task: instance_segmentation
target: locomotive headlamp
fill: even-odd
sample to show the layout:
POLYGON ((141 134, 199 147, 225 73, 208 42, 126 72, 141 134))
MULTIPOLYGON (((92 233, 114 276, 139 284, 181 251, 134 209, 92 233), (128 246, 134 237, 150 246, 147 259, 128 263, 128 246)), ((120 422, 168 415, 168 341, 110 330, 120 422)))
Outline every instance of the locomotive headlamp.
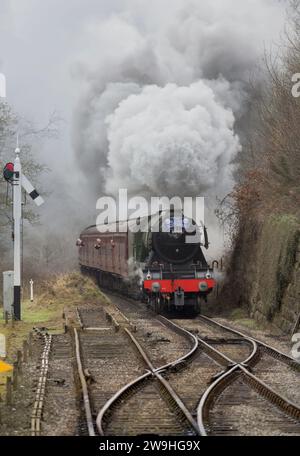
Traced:
POLYGON ((208 287, 208 284, 206 282, 202 281, 200 282, 199 283, 199 288, 200 292, 204 292, 207 291, 208 287))
POLYGON ((152 285, 152 292, 157 293, 159 292, 161 288, 160 283, 156 282, 155 281, 152 285))
POLYGON ((151 280, 152 278, 150 271, 148 271, 146 278, 147 280, 151 280))
POLYGON ((211 275, 209 269, 206 274, 206 278, 209 279, 211 278, 211 275))

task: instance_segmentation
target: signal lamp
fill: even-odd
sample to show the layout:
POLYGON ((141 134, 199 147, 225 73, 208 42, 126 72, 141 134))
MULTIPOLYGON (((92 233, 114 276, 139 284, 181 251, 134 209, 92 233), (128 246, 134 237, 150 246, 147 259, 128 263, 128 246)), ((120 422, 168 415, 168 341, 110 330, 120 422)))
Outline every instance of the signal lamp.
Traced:
POLYGON ((210 279, 211 277, 210 271, 208 270, 206 274, 206 279, 210 279))
POLYGON ((151 280, 152 278, 150 271, 148 269, 148 272, 146 278, 147 280, 151 280))
POLYGON ((14 164, 10 162, 6 164, 3 171, 3 175, 4 179, 8 182, 11 182, 13 180, 14 174, 14 164))

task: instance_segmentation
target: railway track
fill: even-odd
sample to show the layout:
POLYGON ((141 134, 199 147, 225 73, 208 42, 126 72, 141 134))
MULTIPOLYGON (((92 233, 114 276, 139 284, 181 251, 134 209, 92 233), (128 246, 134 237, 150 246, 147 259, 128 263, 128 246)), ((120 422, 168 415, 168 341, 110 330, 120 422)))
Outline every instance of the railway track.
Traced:
POLYGON ((49 356, 51 348, 52 339, 51 335, 40 330, 36 328, 35 330, 38 335, 43 339, 44 345, 40 361, 40 371, 36 389, 36 393, 31 416, 31 436, 39 436, 41 432, 41 423, 43 415, 44 409, 44 403, 46 387, 48 370, 49 366, 49 356))
MULTIPOLYGON (((192 347, 188 353, 175 361, 155 369, 149 357, 135 337, 127 328, 125 331, 132 342, 148 370, 146 374, 127 385, 112 398, 100 412, 97 418, 97 423, 98 429, 101 435, 107 434, 126 435, 136 435, 147 432, 154 433, 161 435, 199 435, 199 430, 196 421, 190 413, 181 399, 174 390, 169 383, 161 374, 163 370, 174 367, 192 356, 197 349, 198 344, 196 339, 189 334, 185 334, 186 337, 191 337, 193 341, 192 347), (137 422, 132 419, 138 417, 137 422)), ((178 333, 183 331, 178 328, 178 333)))
MULTIPOLYGON (((104 435, 136 435, 147 433, 166 435, 260 435, 300 435, 300 411, 297 405, 278 388, 268 382, 268 364, 265 357, 270 357, 276 367, 278 362, 297 378, 299 365, 286 355, 252 338, 205 317, 194 320, 169 320, 161 316, 156 316, 143 307, 123 298, 113 297, 114 302, 118 307, 120 314, 131 325, 118 333, 116 337, 124 337, 122 347, 134 351, 131 375, 126 376, 122 370, 127 363, 120 363, 120 370, 117 374, 112 366, 110 378, 123 378, 119 385, 106 389, 98 378, 103 368, 97 367, 100 357, 108 360, 112 356, 111 345, 108 352, 102 349, 108 346, 105 338, 113 333, 103 316, 97 317, 79 312, 82 327, 86 329, 77 334, 78 352, 83 358, 83 372, 86 363, 101 389, 87 385, 87 400, 90 404, 90 420, 94 432, 104 435), (101 338, 101 349, 94 351, 101 338), (136 328, 136 333, 131 332, 131 328, 136 328)), ((113 331, 114 346, 113 354, 118 353, 120 361, 124 355, 113 331)))
POLYGON ((98 307, 91 309, 78 309, 78 314, 81 330, 74 329, 74 334, 76 350, 76 358, 77 368, 83 394, 83 400, 84 416, 82 420, 81 434, 86 434, 93 435, 97 434, 96 422, 96 418, 99 411, 112 396, 125 384, 129 383, 145 372, 143 363, 138 359, 134 350, 123 331, 117 331, 112 322, 107 320, 105 313, 100 311, 98 307))
POLYGON ((263 382, 267 383, 269 385, 280 394, 284 396, 290 401, 300 406, 300 393, 299 388, 293 388, 293 385, 299 384, 300 378, 300 364, 289 356, 274 348, 258 340, 226 326, 206 317, 202 316, 199 320, 218 329, 218 328, 236 337, 240 337, 255 347, 255 351, 252 357, 246 363, 251 370, 251 372, 263 382))
POLYGON ((154 365, 161 366, 174 362, 188 352, 191 344, 191 336, 187 334, 190 332, 181 332, 173 326, 168 324, 167 320, 158 317, 151 309, 147 309, 144 304, 128 299, 121 298, 117 296, 110 296, 114 303, 121 312, 132 324, 136 330, 135 337, 142 346, 147 347, 147 352, 154 365))
POLYGON ((198 423, 202 435, 300 435, 300 411, 296 405, 287 400, 240 365, 236 365, 217 379, 203 395, 198 407, 198 423))
POLYGON ((63 334, 57 334, 50 336, 52 338, 51 349, 49 353, 46 392, 44 409, 43 414, 43 420, 42 435, 68 435, 71 428, 75 431, 78 418, 78 411, 76 393, 76 388, 74 380, 74 356, 72 343, 72 339, 68 333, 63 334))
MULTIPOLYGON (((111 354, 103 350, 103 336, 107 340, 109 328, 101 326, 95 328, 95 319, 92 314, 88 315, 79 310, 80 324, 86 331, 78 332, 75 328, 76 353, 79 372, 81 378, 86 418, 89 435, 94 435, 95 431, 93 420, 95 409, 100 409, 97 420, 97 429, 100 434, 119 435, 136 435, 142 433, 153 433, 167 435, 197 435, 199 431, 195 420, 167 381, 161 376, 161 371, 184 361, 193 354, 197 347, 198 343, 196 338, 181 328, 173 329, 174 336, 189 339, 189 348, 188 352, 172 361, 155 368, 148 356, 135 336, 127 327, 124 332, 128 341, 121 344, 116 342, 116 335, 114 334, 115 345, 113 350, 114 356, 120 347, 128 353, 128 342, 138 356, 139 362, 143 364, 143 374, 127 383, 124 380, 124 386, 106 402, 105 406, 100 408, 100 402, 104 402, 103 391, 103 381, 100 388, 101 400, 95 397, 95 391, 85 380, 84 369, 87 364, 94 379, 98 380, 97 373, 98 366, 91 366, 91 357, 98 364, 101 357, 107 360, 111 354), (93 321, 93 331, 86 325, 93 321), (94 352, 96 340, 98 345, 98 351, 94 352), (94 348, 91 354, 89 346, 94 348), (97 332, 101 330, 101 338, 97 332), (98 344, 102 338, 102 344, 98 344)), ((157 321, 158 326, 166 331, 171 332, 164 323, 157 321)), ((123 362, 123 368, 129 364, 123 362)), ((115 377, 121 378, 114 372, 115 377)))
POLYGON ((290 357, 264 343, 206 317, 202 316, 187 325, 191 331, 191 325, 197 334, 199 342, 216 361, 224 357, 224 363, 229 362, 227 369, 203 394, 197 410, 199 428, 203 435, 261 435, 265 435, 267 427, 271 435, 300 435, 300 410, 295 396, 286 394, 288 388, 287 380, 293 380, 295 386, 299 380, 299 365, 290 357), (236 356, 229 358, 232 347, 228 352, 227 344, 246 344, 252 348, 247 359, 243 359, 236 356), (222 335, 221 344, 218 329, 222 335), (204 333, 204 339, 198 335, 204 333))
MULTIPOLYGON (((218 391, 223 391, 223 386, 227 384, 227 377, 232 378, 227 372, 232 368, 236 372, 236 377, 242 377, 244 383, 251 391, 253 399, 258 399, 258 403, 265 402, 264 407, 269 410, 271 430, 272 419, 276 424, 275 428, 277 433, 287 433, 292 435, 300 433, 299 424, 299 408, 294 395, 286 395, 287 379, 291 380, 295 386, 299 380, 299 365, 287 355, 255 339, 206 317, 201 317, 197 320, 192 320, 193 325, 199 326, 199 320, 204 324, 194 332, 189 324, 182 326, 197 335, 202 358, 200 362, 206 366, 207 376, 203 375, 203 369, 196 375, 195 362, 189 365, 186 370, 178 376, 173 376, 173 383, 188 405, 193 408, 195 401, 193 394, 186 393, 186 384, 185 380, 192 379, 191 392, 194 391, 194 385, 198 388, 199 398, 203 392, 206 383, 213 372, 212 361, 225 367, 224 375, 215 374, 217 384, 222 386, 218 391), (272 380, 264 382, 264 366, 266 376, 272 380), (270 357, 272 361, 266 361, 266 357, 270 357), (248 372, 255 369, 255 373, 248 372), (277 418, 279 413, 281 421, 277 418), (273 366, 275 366, 275 377, 273 366), (184 381, 180 379, 185 376, 184 381)), ((203 417, 208 415, 205 402, 201 411, 200 403, 197 411, 198 423, 201 433, 206 434, 203 417)), ((237 389, 234 394, 235 400, 240 397, 243 404, 243 394, 237 389)), ((255 432, 251 426, 247 428, 250 434, 255 432)), ((253 411, 253 418, 255 418, 255 406, 252 406, 253 411)), ((266 428, 266 422, 259 430, 266 428)), ((216 388, 212 388, 213 396, 216 388)), ((197 356, 199 360, 199 350, 197 356)))

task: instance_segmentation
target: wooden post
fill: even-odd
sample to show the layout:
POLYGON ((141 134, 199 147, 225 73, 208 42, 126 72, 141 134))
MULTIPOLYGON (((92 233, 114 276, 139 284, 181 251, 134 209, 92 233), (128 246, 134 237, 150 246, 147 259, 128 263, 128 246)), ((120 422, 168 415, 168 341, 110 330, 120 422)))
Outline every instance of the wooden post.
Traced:
POLYGON ((18 385, 18 362, 14 362, 13 365, 14 368, 13 373, 13 389, 16 390, 18 385))
POLYGON ((32 332, 31 330, 28 336, 28 349, 29 357, 32 357, 32 332))
POLYGON ((6 405, 12 405, 12 382, 11 377, 7 377, 6 382, 6 405))
POLYGON ((22 352, 23 351, 19 350, 17 352, 17 360, 18 370, 18 374, 21 374, 22 372, 22 352))

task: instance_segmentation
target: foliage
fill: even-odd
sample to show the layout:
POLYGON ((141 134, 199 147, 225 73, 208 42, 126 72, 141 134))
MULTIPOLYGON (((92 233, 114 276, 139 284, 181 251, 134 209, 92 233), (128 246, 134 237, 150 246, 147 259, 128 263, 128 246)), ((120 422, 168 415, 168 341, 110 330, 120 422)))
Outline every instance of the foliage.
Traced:
POLYGON ((293 84, 292 79, 293 75, 300 72, 300 0, 290 0, 289 21, 286 28, 285 38, 275 54, 274 50, 269 54, 265 53, 265 66, 261 69, 260 80, 264 74, 264 83, 254 84, 249 103, 251 107, 248 120, 248 127, 244 133, 244 139, 243 150, 238 159, 236 176, 237 180, 234 190, 220 202, 216 214, 224 226, 232 246, 238 243, 240 234, 244 231, 244 226, 256 220, 263 221, 266 215, 289 213, 299 217, 300 211, 300 98, 294 98, 292 92, 293 84))
POLYGON ((300 227, 299 222, 296 217, 289 215, 272 215, 267 218, 263 226, 260 238, 259 238, 257 255, 261 262, 257 266, 257 288, 255 300, 260 311, 266 315, 270 321, 273 319, 275 314, 280 310, 283 297, 287 287, 291 280, 293 268, 296 260, 296 253, 299 241, 300 227))
MULTIPOLYGON (((39 177, 48 169, 42 164, 38 163, 35 157, 35 148, 41 140, 50 136, 52 137, 58 133, 56 127, 59 119, 55 114, 51 114, 48 124, 42 128, 38 129, 30 122, 23 119, 15 114, 7 103, 0 101, 0 166, 1 170, 0 181, 0 247, 1 255, 0 260, 2 265, 10 244, 10 234, 9 227, 12 223, 12 185, 8 184, 3 178, 2 173, 5 163, 14 160, 14 152, 18 141, 21 151, 22 166, 24 171, 33 184, 38 185, 39 177)), ((23 207, 23 220, 33 223, 38 223, 38 217, 33 205, 25 204, 23 207)), ((24 203, 28 199, 24 192, 24 203)))

